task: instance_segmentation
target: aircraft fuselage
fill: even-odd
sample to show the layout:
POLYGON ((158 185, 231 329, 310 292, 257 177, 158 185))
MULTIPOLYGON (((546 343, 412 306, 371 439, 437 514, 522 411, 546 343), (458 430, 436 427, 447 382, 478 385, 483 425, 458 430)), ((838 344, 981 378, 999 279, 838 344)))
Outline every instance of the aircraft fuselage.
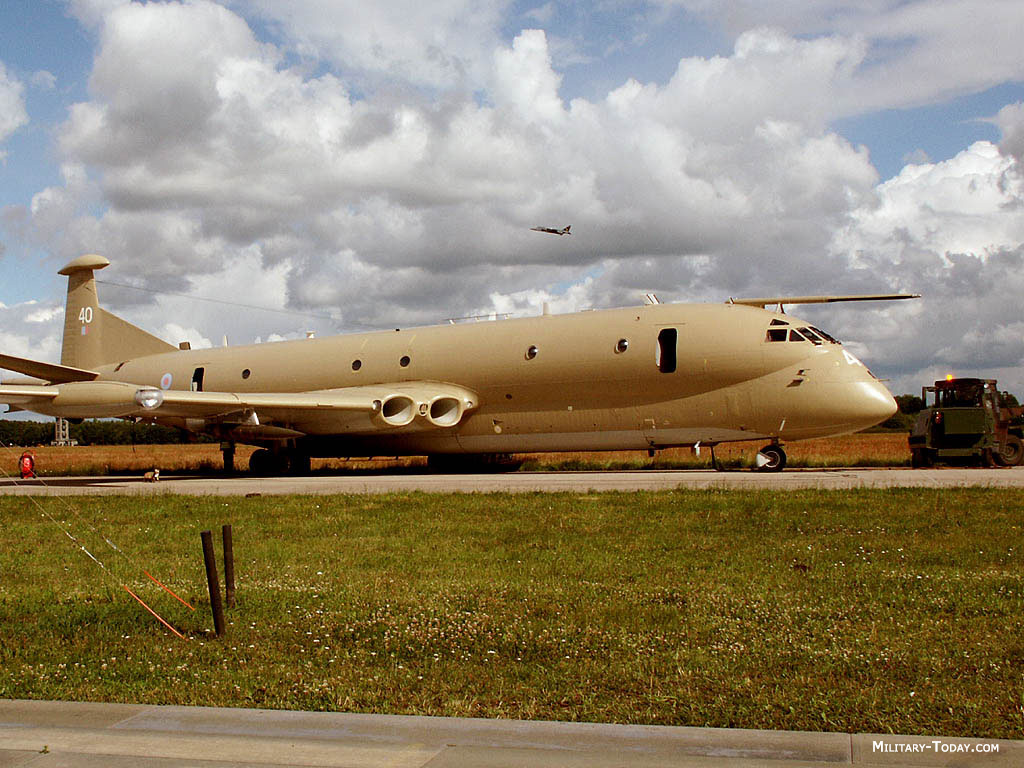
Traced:
MULTIPOLYGON (((479 402, 456 425, 440 430, 399 430, 344 436, 332 413, 303 413, 259 422, 301 432, 306 452, 321 456, 440 453, 491 453, 574 450, 638 449, 755 439, 792 440, 857 431, 880 422, 897 410, 891 395, 860 362, 838 344, 821 337, 777 340, 778 333, 810 326, 792 316, 749 306, 726 304, 663 304, 632 308, 427 327, 231 347, 177 351, 129 359, 97 368, 100 379, 166 390, 267 393, 297 393, 400 382, 451 383, 475 393, 479 402)), ((203 432, 211 426, 199 420, 170 417, 151 420, 203 432)), ((272 444, 258 436, 245 442, 272 444)))

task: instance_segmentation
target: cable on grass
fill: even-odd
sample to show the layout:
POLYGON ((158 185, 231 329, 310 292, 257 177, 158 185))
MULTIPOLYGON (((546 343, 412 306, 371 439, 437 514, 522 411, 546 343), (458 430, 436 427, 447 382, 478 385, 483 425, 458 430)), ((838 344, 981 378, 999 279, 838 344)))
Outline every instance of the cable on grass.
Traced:
POLYGON ((196 610, 191 604, 179 596, 168 587, 154 577, 147 571, 143 570, 142 572, 152 581, 163 589, 192 611, 196 610))
MULTIPOLYGON (((59 494, 53 494, 53 497, 59 500, 72 514, 78 521, 90 529, 92 533, 101 538, 113 550, 126 559, 131 567, 140 571, 169 594, 194 612, 194 607, 153 576, 136 562, 133 557, 121 550, 114 542, 91 523, 80 513, 78 509, 63 496, 59 494)), ((0 446, 10 453, 14 455, 13 447, 0 440, 0 446)), ((44 480, 36 475, 37 482, 45 488, 51 489, 44 480)), ((0 469, 5 478, 14 479, 17 484, 17 479, 0 469)))
POLYGON ((167 628, 181 639, 187 639, 184 635, 177 630, 158 614, 137 595, 130 589, 126 585, 122 584, 121 586, 150 613, 160 621, 167 628))
MULTIPOLYGON (((50 514, 32 495, 27 495, 28 500, 35 505, 43 515, 55 525, 87 556, 100 568, 104 575, 119 585, 126 591, 165 626, 181 639, 189 639, 158 614, 139 597, 111 571, 107 568, 105 564, 89 551, 81 541, 73 535, 69 529, 50 514)), ((91 525, 91 529, 117 551, 130 561, 134 565, 131 560, 106 537, 91 525)), ((147 576, 183 603, 184 601, 155 579, 143 569, 147 576)), ((15 479, 1 467, 0 472, 6 479, 15 479)), ((4 442, 0 440, 0 445, 11 453, 11 448, 4 442)), ((57 496, 74 512, 74 507, 61 497, 57 496)), ((83 519, 76 511, 76 518, 83 519)))

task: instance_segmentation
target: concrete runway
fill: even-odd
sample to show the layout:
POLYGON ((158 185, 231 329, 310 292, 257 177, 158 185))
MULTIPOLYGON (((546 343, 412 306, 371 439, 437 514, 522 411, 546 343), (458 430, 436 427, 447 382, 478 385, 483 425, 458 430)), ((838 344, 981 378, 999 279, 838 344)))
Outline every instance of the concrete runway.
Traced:
POLYGON ((908 766, 960 766, 992 768, 1024 765, 1024 741, 912 736, 543 722, 121 704, 0 700, 0 766, 27 768, 218 768, 306 766, 341 766, 369 768, 607 768, 816 768, 839 765, 908 766))
POLYGON ((30 480, 7 478, 0 480, 0 495, 143 495, 166 494, 206 495, 352 494, 402 492, 464 492, 491 493, 622 491, 689 489, 784 490, 914 487, 943 488, 974 486, 1000 488, 1024 488, 1024 467, 1009 468, 873 469, 788 470, 780 473, 762 473, 751 471, 661 470, 605 472, 525 472, 467 475, 413 473, 316 475, 307 477, 197 476, 163 476, 159 482, 150 483, 137 476, 56 477, 30 480))

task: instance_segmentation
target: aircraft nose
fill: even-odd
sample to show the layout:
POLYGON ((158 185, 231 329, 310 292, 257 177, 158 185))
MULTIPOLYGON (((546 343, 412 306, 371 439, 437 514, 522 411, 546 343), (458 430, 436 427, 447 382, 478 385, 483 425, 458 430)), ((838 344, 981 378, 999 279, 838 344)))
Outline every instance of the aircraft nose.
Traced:
POLYGON ((895 400, 886 387, 876 380, 871 379, 853 382, 850 393, 844 408, 847 417, 851 422, 862 423, 864 428, 876 425, 889 418, 897 412, 898 406, 895 400))
POLYGON ((891 393, 859 360, 846 350, 838 350, 832 359, 832 365, 826 378, 829 384, 825 389, 831 389, 828 406, 849 432, 865 429, 883 422, 897 412, 898 406, 891 393))

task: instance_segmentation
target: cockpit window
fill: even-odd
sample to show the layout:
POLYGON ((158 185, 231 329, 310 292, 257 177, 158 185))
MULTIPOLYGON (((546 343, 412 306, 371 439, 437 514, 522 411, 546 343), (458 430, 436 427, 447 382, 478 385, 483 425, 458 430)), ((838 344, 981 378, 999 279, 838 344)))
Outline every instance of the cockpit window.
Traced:
POLYGON ((815 327, 810 327, 814 332, 831 343, 836 344, 842 344, 840 342, 829 334, 815 327))
POLYGON ((815 345, 822 345, 822 338, 815 333, 810 329, 806 327, 802 327, 798 329, 804 337, 815 345))
POLYGON ((792 342, 809 341, 814 345, 819 346, 826 342, 838 345, 842 343, 829 334, 813 326, 801 327, 796 329, 784 327, 789 324, 774 318, 766 332, 765 342, 784 342, 788 340, 792 342))

